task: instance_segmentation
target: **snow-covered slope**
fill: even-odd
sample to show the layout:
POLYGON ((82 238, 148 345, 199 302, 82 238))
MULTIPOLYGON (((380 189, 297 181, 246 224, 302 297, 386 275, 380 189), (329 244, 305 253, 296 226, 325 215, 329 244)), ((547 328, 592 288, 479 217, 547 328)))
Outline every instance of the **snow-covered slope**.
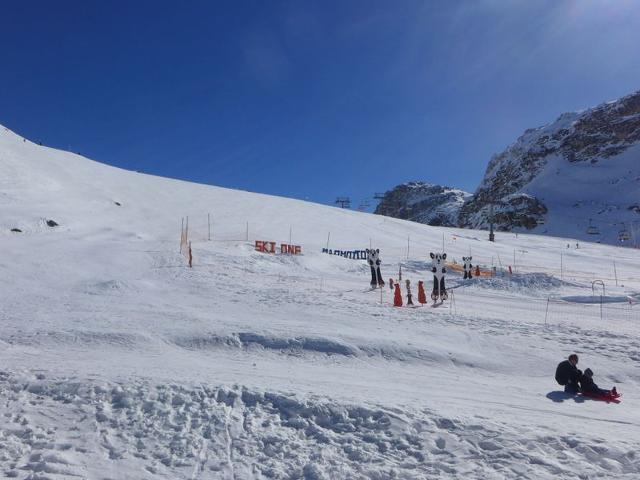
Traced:
POLYGON ((477 228, 488 224, 490 205, 494 201, 496 225, 501 229, 569 236, 614 244, 637 244, 637 230, 640 218, 640 91, 612 102, 579 112, 562 114, 555 122, 542 127, 528 130, 512 145, 490 160, 483 180, 471 200, 462 208, 460 218, 461 225, 477 228))
POLYGON ((638 414, 640 391, 638 313, 640 255, 636 251, 580 242, 578 250, 561 238, 499 234, 495 244, 486 241, 486 232, 440 228, 287 199, 164 179, 109 167, 72 154, 35 145, 4 129, 0 131, 0 472, 10 478, 407 479, 442 478, 637 478, 640 473, 638 414), (455 272, 447 277, 452 300, 437 308, 393 308, 390 289, 370 291, 366 262, 321 253, 327 245, 333 249, 380 248, 385 280, 401 269, 416 289, 417 280, 431 281, 428 253, 443 248, 454 261, 470 253, 484 269, 512 266, 515 275, 465 281, 455 272), (604 388, 616 383, 625 400, 619 406, 564 397, 552 377, 557 362, 576 350, 604 388), (254 251, 253 240, 290 241, 303 247, 302 256, 271 255, 254 251), (194 258, 192 270, 178 251, 181 219, 188 215, 194 258), (605 281, 607 303, 594 305, 593 279, 605 281), (206 216, 211 218, 211 242, 206 216))
POLYGON ((447 187, 421 182, 409 182, 397 186, 384 194, 374 213, 436 226, 457 226, 459 210, 465 202, 472 197, 469 193, 447 187))

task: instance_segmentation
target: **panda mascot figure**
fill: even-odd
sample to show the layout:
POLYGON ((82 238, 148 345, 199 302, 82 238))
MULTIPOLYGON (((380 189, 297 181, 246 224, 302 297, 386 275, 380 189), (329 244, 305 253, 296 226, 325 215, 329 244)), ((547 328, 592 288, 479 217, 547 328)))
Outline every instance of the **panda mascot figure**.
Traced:
POLYGON ((379 255, 380 252, 379 249, 366 249, 367 256, 367 260, 370 267, 371 273, 371 280, 370 284, 372 289, 378 287, 382 288, 385 284, 384 280, 383 280, 380 268, 381 261, 379 255))
POLYGON ((445 268, 446 253, 439 254, 429 253, 432 260, 432 272, 434 276, 434 284, 431 296, 432 300, 437 301, 438 297, 442 301, 446 300, 448 297, 445 286, 445 282, 446 266, 445 268))
POLYGON ((462 257, 464 264, 463 268, 464 270, 464 279, 472 279, 472 271, 473 267, 471 261, 472 261, 472 257, 470 256, 468 257, 462 257))

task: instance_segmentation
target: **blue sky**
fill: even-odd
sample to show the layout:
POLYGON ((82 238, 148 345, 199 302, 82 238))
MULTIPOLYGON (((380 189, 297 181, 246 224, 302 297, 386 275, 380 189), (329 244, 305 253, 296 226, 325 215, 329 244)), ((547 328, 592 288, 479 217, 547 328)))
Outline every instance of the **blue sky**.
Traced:
POLYGON ((525 129, 550 122, 563 112, 585 108, 640 89, 640 8, 635 0, 564 0, 320 1, 37 1, 3 2, 0 17, 0 123, 34 140, 80 153, 109 164, 174 178, 330 203, 338 196, 351 196, 354 205, 407 180, 422 180, 475 191, 490 157, 514 141, 525 129))

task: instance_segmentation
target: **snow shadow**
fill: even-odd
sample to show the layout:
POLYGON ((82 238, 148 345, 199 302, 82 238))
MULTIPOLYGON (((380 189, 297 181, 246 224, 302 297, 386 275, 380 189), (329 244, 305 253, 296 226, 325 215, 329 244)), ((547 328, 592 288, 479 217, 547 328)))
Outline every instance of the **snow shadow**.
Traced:
POLYGON ((194 350, 208 349, 222 347, 250 348, 257 347, 269 350, 292 352, 296 351, 300 352, 305 351, 324 354, 335 354, 347 356, 354 356, 358 354, 358 348, 354 346, 335 340, 319 337, 278 337, 249 332, 241 332, 228 335, 219 335, 213 334, 176 338, 172 339, 173 343, 183 348, 194 350))
POLYGON ((567 302, 576 303, 590 304, 611 303, 627 303, 631 300, 636 300, 632 297, 628 296, 601 296, 597 295, 595 296, 590 295, 586 296, 569 296, 561 297, 561 299, 567 302))
POLYGON ((568 400, 572 400, 578 403, 583 403, 586 399, 583 397, 570 394, 563 391, 551 391, 545 396, 549 399, 557 403, 561 403, 568 400))

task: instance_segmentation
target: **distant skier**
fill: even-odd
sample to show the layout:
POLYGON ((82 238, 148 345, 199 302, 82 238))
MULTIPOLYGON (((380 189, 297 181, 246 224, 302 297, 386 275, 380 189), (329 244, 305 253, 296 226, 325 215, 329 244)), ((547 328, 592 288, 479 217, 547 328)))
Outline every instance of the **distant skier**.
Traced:
POLYGON ((555 375, 555 378, 559 385, 563 385, 565 393, 575 394, 580 392, 580 387, 579 382, 582 376, 582 372, 577 368, 578 360, 578 355, 572 354, 567 358, 569 359, 558 364, 555 375))
POLYGON ((591 369, 587 368, 582 376, 580 380, 580 384, 581 390, 583 394, 587 394, 611 396, 617 396, 617 391, 615 386, 610 390, 605 390, 600 388, 594 383, 593 378, 593 373, 591 369))

